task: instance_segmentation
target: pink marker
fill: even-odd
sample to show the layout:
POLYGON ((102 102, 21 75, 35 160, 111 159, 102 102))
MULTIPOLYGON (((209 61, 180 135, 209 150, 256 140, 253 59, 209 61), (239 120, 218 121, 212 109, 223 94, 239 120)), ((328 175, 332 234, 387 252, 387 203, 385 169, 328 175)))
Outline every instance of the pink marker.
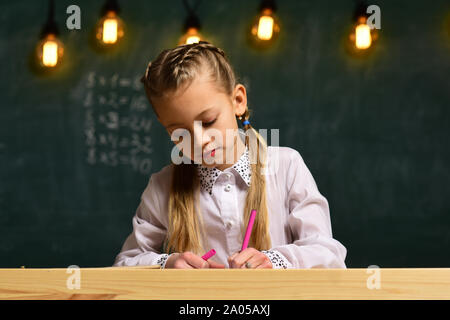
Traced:
POLYGON ((211 250, 207 252, 207 253, 202 256, 202 258, 206 261, 217 253, 216 252, 214 249, 211 249, 211 250))
POLYGON ((241 251, 246 249, 248 245, 252 230, 253 225, 257 211, 253 209, 250 216, 249 221, 245 235, 245 236, 241 251))

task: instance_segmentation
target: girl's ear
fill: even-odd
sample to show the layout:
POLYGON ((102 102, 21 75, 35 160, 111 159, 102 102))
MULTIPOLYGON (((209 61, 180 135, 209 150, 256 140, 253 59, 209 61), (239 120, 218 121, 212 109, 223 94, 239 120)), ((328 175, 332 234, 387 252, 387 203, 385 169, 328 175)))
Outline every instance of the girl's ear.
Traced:
POLYGON ((247 106, 247 101, 246 90, 244 86, 242 84, 238 84, 235 88, 233 96, 233 101, 235 108, 235 114, 238 116, 242 115, 245 113, 247 106))

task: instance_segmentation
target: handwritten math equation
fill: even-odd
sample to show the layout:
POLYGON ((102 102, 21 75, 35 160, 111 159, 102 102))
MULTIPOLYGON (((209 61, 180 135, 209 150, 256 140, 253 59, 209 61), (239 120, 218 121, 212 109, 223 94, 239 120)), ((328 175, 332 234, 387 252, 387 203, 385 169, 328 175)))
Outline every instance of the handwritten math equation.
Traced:
POLYGON ((86 160, 89 165, 104 165, 114 167, 123 165, 131 166, 133 170, 146 175, 151 172, 152 162, 151 155, 153 150, 150 132, 152 125, 152 114, 149 110, 149 106, 140 82, 140 76, 133 78, 122 77, 117 74, 109 75, 101 75, 91 71, 86 78, 86 89, 83 102, 84 110, 84 126, 85 144, 87 148, 86 160))

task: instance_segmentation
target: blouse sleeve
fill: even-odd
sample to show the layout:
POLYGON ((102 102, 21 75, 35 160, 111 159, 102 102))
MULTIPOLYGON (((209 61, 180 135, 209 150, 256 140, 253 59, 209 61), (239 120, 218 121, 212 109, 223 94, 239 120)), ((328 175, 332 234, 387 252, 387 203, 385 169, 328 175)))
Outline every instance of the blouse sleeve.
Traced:
POLYGON ((170 255, 165 253, 158 252, 161 248, 167 232, 166 228, 163 224, 161 215, 166 214, 160 211, 156 195, 157 189, 155 186, 154 175, 152 175, 149 182, 149 185, 141 196, 141 201, 132 220, 133 230, 125 241, 119 254, 117 255, 113 266, 160 265, 163 269, 170 255))
POLYGON ((272 248, 264 253, 269 256, 275 268, 346 268, 345 261, 347 250, 341 243, 332 237, 331 225, 328 202, 325 197, 321 195, 311 174, 299 152, 293 149, 292 157, 287 171, 286 180, 287 195, 286 204, 289 209, 288 224, 293 238, 293 243, 272 248))

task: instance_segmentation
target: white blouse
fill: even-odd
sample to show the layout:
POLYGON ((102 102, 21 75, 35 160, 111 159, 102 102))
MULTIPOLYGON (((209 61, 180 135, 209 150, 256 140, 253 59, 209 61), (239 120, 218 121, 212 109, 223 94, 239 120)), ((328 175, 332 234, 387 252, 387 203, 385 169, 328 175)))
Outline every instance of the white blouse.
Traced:
MULTIPOLYGON (((316 183, 298 151, 288 147, 268 146, 268 167, 265 174, 269 220, 269 227, 272 244, 271 249, 261 251, 269 257, 274 268, 346 268, 345 261, 347 250, 341 243, 332 237, 332 233, 328 201, 319 192, 316 183)), ((215 249, 216 253, 211 259, 229 267, 227 258, 241 249, 243 238, 240 230, 242 224, 247 224, 243 220, 243 213, 247 191, 251 181, 251 172, 247 147, 245 151, 234 165, 222 171, 216 168, 209 168, 196 164, 200 182, 200 203, 205 229, 203 240, 207 245, 206 250, 215 249)), ((170 254, 161 253, 163 244, 168 228, 168 200, 173 164, 169 164, 150 176, 149 182, 141 197, 141 201, 132 220, 133 230, 127 238, 115 260, 114 266, 159 265, 163 268, 170 254)))

